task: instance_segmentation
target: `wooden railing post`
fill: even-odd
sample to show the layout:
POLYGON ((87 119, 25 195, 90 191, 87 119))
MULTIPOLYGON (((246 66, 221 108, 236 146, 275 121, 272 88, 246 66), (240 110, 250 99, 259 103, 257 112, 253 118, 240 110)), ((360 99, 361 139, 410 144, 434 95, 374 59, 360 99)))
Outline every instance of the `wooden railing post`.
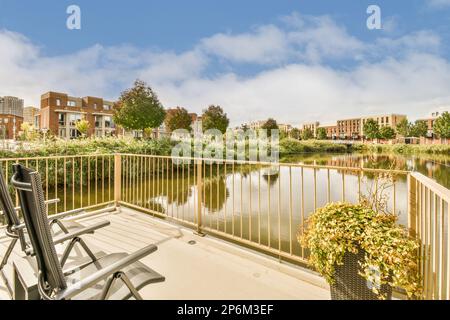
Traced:
POLYGON ((409 174, 407 178, 408 192, 408 227, 410 231, 410 235, 414 237, 416 236, 417 232, 417 203, 416 181, 414 177, 409 174))
POLYGON ((119 207, 121 199, 121 187, 122 178, 121 180, 122 167, 121 154, 115 154, 114 157, 114 195, 115 207, 119 207))
POLYGON ((197 194, 197 229, 195 233, 196 235, 204 237, 205 235, 202 231, 202 200, 203 188, 202 165, 202 161, 201 159, 197 159, 193 161, 195 161, 197 165, 197 180, 196 184, 197 194))

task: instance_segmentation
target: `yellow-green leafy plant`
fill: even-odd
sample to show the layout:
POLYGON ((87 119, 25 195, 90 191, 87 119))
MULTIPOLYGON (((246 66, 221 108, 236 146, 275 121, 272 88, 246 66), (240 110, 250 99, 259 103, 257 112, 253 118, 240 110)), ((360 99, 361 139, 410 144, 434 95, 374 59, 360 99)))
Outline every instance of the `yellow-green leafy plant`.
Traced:
MULTIPOLYGON (((299 233, 298 239, 302 246, 309 248, 310 252, 309 262, 330 284, 334 284, 335 267, 343 264, 345 252, 357 254, 359 249, 365 251, 365 259, 361 261, 359 275, 372 282, 375 269, 378 273, 377 280, 380 285, 387 284, 393 287, 399 287, 405 290, 409 298, 417 297, 421 291, 420 276, 418 270, 418 255, 419 241, 409 236, 408 231, 403 227, 398 225, 396 216, 377 212, 361 204, 355 205, 347 203, 332 203, 320 208, 307 219, 306 229, 299 233)), ((378 290, 379 286, 373 286, 372 290, 381 299, 386 298, 378 290)))

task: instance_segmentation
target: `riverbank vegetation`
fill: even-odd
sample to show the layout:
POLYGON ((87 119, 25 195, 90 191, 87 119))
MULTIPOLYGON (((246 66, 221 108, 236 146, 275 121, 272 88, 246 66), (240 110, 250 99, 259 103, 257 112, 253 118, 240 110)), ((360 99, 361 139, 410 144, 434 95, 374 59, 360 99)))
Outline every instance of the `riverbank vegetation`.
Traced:
MULTIPOLYGON (((131 138, 104 137, 106 138, 91 138, 71 140, 49 140, 45 142, 38 142, 21 145, 15 151, 7 150, 0 150, 0 158, 42 157, 47 156, 72 155, 101 154, 124 153, 166 155, 170 155, 172 148, 175 144, 170 138, 150 139, 143 139, 139 140, 131 138)), ((328 141, 318 140, 299 140, 291 138, 285 138, 280 140, 280 156, 282 157, 299 154, 316 153, 359 153, 417 155, 421 154, 450 155, 450 145, 416 145, 396 144, 392 145, 378 144, 368 144, 358 143, 350 145, 328 141)))
POLYGON ((367 144, 360 143, 352 145, 352 146, 350 151, 355 152, 381 153, 386 154, 390 153, 397 154, 407 155, 420 154, 435 154, 450 155, 450 145, 446 144, 438 145, 424 145, 402 144, 394 144, 390 145, 386 144, 367 144))

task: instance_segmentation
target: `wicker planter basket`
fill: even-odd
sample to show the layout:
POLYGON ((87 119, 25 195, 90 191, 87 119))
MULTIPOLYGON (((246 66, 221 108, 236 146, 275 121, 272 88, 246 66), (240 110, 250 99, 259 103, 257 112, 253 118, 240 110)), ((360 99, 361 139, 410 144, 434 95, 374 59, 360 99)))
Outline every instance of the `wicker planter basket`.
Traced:
MULTIPOLYGON (((344 257, 344 264, 336 266, 335 280, 334 284, 330 286, 332 300, 379 300, 378 296, 371 290, 370 285, 367 280, 358 274, 359 266, 358 261, 363 261, 365 254, 365 250, 359 250, 358 254, 354 254, 347 252, 344 257)), ((389 301, 392 297, 392 288, 388 285, 382 285, 380 291, 389 301)))

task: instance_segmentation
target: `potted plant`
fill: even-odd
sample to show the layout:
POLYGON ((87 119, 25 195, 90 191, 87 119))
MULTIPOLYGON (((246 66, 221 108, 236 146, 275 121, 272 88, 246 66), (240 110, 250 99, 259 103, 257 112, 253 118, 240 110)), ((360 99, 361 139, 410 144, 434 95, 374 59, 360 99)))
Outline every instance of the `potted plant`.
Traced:
POLYGON ((330 285, 332 299, 341 300, 357 300, 390 299, 392 295, 392 288, 397 287, 404 289, 409 298, 418 297, 421 289, 418 268, 418 252, 419 244, 417 240, 410 237, 406 229, 398 225, 396 216, 376 211, 362 204, 355 205, 347 203, 332 203, 319 209, 307 219, 306 230, 299 234, 299 242, 310 251, 310 263, 327 281, 330 285))

